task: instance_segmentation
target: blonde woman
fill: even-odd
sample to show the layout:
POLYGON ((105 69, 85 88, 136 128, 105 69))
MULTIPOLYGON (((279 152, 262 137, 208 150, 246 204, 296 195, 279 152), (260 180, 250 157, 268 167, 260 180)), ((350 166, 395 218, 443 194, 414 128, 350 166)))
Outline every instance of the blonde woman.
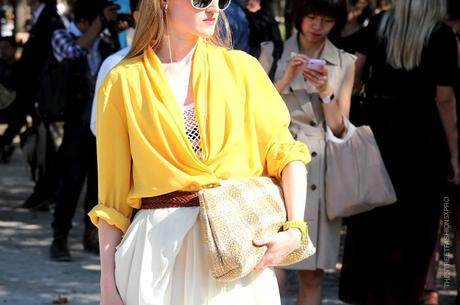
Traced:
POLYGON ((348 226, 340 285, 340 298, 350 304, 382 304, 407 305, 418 304, 422 296, 429 263, 435 246, 441 210, 451 208, 445 192, 448 179, 454 184, 459 184, 456 102, 453 87, 456 81, 457 57, 457 45, 451 29, 442 22, 446 16, 446 4, 444 0, 396 0, 394 9, 376 17, 366 29, 362 43, 358 50, 357 68, 359 76, 364 64, 370 66, 371 72, 366 88, 369 111, 366 121, 372 128, 384 161, 396 190, 398 203, 352 218, 347 222, 348 226))
MULTIPOLYGON (((334 269, 338 260, 341 220, 329 221, 326 215, 324 193, 326 126, 339 138, 345 130, 344 117, 348 117, 354 76, 354 56, 336 48, 327 37, 339 34, 346 21, 347 13, 346 2, 341 0, 307 0, 299 2, 295 10, 294 24, 299 33, 285 41, 283 54, 279 62, 275 78, 275 85, 288 107, 292 118, 290 129, 297 139, 307 144, 311 151, 312 161, 308 166, 308 196, 304 218, 309 224, 310 236, 317 249, 316 255, 287 268, 298 270, 299 282, 298 305, 320 305, 321 301, 323 275, 325 269, 334 269), (326 64, 310 67, 311 59, 323 59, 326 64)), ((284 272, 279 269, 278 276, 283 283, 284 272)))
POLYGON ((241 304, 280 305, 280 298, 274 272, 269 266, 276 264, 298 247, 306 232, 302 222, 306 195, 305 164, 310 159, 307 147, 293 139, 288 130, 290 118, 283 101, 257 61, 244 53, 221 47, 216 25, 231 0, 143 0, 132 48, 126 59, 111 71, 102 84, 98 94, 97 127, 97 142, 99 166, 99 203, 90 213, 91 220, 99 227, 101 270, 101 305, 158 305, 241 304), (198 210, 196 190, 217 186, 222 180, 256 176, 267 175, 281 180, 291 229, 276 234, 272 239, 253 241, 260 246, 267 246, 267 252, 251 274, 239 280, 229 283, 218 282, 210 275, 207 256, 197 221, 198 210), (141 209, 131 223, 130 219, 133 209, 141 209))

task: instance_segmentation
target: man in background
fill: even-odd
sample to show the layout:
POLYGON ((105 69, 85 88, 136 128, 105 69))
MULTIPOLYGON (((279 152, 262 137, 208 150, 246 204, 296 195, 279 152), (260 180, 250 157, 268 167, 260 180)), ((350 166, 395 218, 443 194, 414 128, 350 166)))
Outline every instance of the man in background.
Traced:
MULTIPOLYGON (((30 114, 33 119, 37 120, 34 103, 35 104, 37 97, 39 76, 44 67, 49 54, 51 50, 51 38, 54 31, 64 27, 61 18, 57 13, 55 1, 37 0, 27 0, 27 3, 31 10, 32 16, 32 27, 29 33, 29 37, 23 48, 22 55, 15 68, 14 74, 16 78, 15 82, 17 95, 15 101, 8 107, 8 119, 6 123, 8 127, 0 138, 0 152, 7 150, 12 153, 10 146, 14 138, 20 131, 26 121, 26 115, 30 114)), ((24 205, 32 204, 33 199, 24 205)))
POLYGON ((84 219, 85 229, 82 242, 85 250, 92 252, 98 252, 98 246, 97 231, 91 223, 87 214, 97 202, 97 175, 96 146, 95 139, 90 130, 90 116, 96 76, 103 58, 102 54, 107 48, 107 44, 101 38, 101 33, 110 26, 116 24, 118 6, 104 0, 77 0, 73 6, 74 20, 67 29, 58 30, 54 32, 52 40, 53 55, 60 64, 68 65, 70 73, 66 95, 66 101, 64 117, 64 138, 58 152, 59 163, 62 170, 60 174, 60 184, 58 188, 52 225, 53 231, 53 241, 50 248, 50 258, 57 261, 69 261, 71 258, 67 243, 68 236, 72 226, 72 220, 86 179, 86 196, 84 202, 84 219))

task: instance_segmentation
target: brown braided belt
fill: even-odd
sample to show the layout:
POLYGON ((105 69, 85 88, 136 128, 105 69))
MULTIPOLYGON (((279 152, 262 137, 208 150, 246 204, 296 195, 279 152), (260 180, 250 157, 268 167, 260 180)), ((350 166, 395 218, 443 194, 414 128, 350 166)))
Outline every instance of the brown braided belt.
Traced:
POLYGON ((173 192, 157 196, 146 198, 142 198, 141 205, 141 209, 159 209, 164 208, 187 207, 194 207, 200 205, 199 201, 198 192, 175 191, 173 192))

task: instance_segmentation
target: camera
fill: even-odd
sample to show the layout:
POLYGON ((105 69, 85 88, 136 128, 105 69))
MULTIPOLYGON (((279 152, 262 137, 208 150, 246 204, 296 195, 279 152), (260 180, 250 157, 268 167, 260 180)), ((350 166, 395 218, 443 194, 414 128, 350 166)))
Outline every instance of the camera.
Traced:
POLYGON ((128 26, 130 27, 134 27, 135 23, 134 17, 130 14, 124 13, 119 13, 117 16, 117 22, 123 22, 121 21, 127 22, 128 26))
MULTIPOLYGON (((130 27, 134 27, 135 21, 132 15, 131 14, 123 13, 118 13, 117 15, 117 19, 115 23, 123 22, 127 22, 128 26, 130 27)), ((104 9, 109 6, 111 6, 115 5, 117 10, 119 10, 120 6, 113 1, 109 0, 102 0, 101 2, 100 0, 100 5, 99 10, 100 14, 102 14, 104 9)))

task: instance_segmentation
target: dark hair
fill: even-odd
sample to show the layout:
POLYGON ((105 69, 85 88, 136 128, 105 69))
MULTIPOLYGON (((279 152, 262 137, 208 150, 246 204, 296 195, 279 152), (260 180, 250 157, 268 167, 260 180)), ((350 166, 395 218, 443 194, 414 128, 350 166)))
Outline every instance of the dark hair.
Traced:
POLYGON ((84 19, 90 22, 93 22, 99 14, 101 10, 101 1, 97 0, 98 1, 90 0, 76 0, 73 6, 73 10, 74 22, 78 22, 84 19))
POLYGON ((130 3, 130 7, 131 13, 137 10, 138 10, 139 6, 139 4, 140 0, 130 0, 129 3, 130 3))
POLYGON ((460 2, 457 0, 449 0, 448 3, 448 18, 451 20, 455 20, 460 19, 460 2))
POLYGON ((332 37, 338 36, 345 25, 347 21, 347 7, 346 0, 297 0, 294 6, 294 15, 293 19, 295 28, 300 32, 302 32, 302 27, 301 29, 303 19, 310 14, 330 17, 335 20, 335 24, 331 31, 329 35, 332 37))

